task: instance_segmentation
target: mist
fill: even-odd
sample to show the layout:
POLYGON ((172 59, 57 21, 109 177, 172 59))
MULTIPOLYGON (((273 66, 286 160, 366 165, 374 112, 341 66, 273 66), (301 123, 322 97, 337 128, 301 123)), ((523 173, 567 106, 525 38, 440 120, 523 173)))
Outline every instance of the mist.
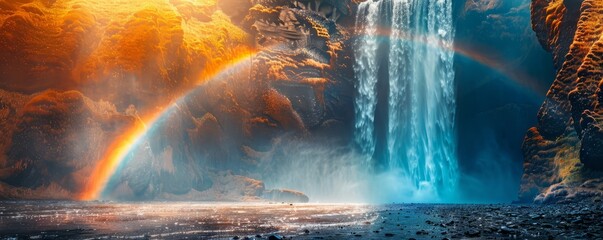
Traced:
POLYGON ((393 169, 385 171, 376 170, 369 157, 348 146, 340 146, 329 140, 322 139, 311 143, 299 140, 286 143, 279 146, 276 155, 270 157, 263 160, 260 166, 263 178, 268 188, 280 188, 300 190, 310 197, 311 202, 324 203, 371 203, 375 204, 392 203, 427 203, 456 202, 460 201, 455 194, 455 186, 449 186, 446 190, 450 195, 439 195, 435 188, 426 182, 416 186, 410 176, 404 174, 403 169, 393 169))

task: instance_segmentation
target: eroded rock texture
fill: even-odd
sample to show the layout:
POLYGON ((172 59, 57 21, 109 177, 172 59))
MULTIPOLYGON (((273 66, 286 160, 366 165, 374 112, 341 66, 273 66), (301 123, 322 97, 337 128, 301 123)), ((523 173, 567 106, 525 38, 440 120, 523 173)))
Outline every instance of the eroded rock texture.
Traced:
POLYGON ((0 126, 3 131, 0 140, 0 198, 47 198, 74 199, 81 192, 96 164, 104 157, 112 143, 131 128, 144 122, 144 116, 167 109, 165 114, 126 158, 126 163, 111 180, 104 195, 116 199, 152 199, 228 201, 278 199, 307 201, 307 196, 294 191, 266 189, 261 180, 266 173, 275 174, 274 169, 259 168, 261 161, 279 161, 286 158, 274 150, 291 139, 314 139, 333 131, 345 145, 353 117, 353 79, 351 67, 350 34, 344 30, 355 4, 350 1, 209 0, 96 1, 84 0, 22 0, 0 2, 0 126))
POLYGON ((603 176, 603 117, 603 90, 603 1, 595 0, 532 0, 532 14, 533 28, 536 32, 542 45, 553 53, 555 64, 558 68, 557 76, 538 114, 538 126, 529 130, 523 145, 525 161, 520 200, 529 202, 538 194, 537 201, 544 202, 577 201, 602 197, 602 188, 597 179, 603 176))
POLYGON ((22 1, 4 1, 0 6, 0 48, 2 52, 0 56, 0 87, 7 90, 31 94, 51 88, 57 90, 77 90, 92 98, 111 101, 123 109, 135 103, 141 112, 160 103, 156 97, 158 93, 168 98, 198 83, 206 70, 250 50, 247 33, 231 23, 228 16, 218 9, 215 1, 165 1, 161 0, 122 2, 115 1, 103 2, 83 0, 60 0, 56 1, 26 0, 22 1))

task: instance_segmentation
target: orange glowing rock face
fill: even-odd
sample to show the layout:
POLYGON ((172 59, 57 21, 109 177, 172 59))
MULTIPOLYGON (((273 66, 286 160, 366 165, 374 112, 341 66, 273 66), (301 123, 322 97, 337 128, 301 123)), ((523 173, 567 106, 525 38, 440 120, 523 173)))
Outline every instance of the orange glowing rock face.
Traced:
POLYGON ((38 0, 20 1, 2 1, 0 8, 0 73, 3 77, 0 86, 8 90, 32 93, 51 88, 59 90, 78 90, 91 97, 114 101, 118 106, 125 107, 133 96, 137 102, 154 105, 157 94, 169 96, 195 85, 201 80, 212 74, 212 70, 244 53, 251 51, 247 34, 237 26, 233 25, 228 17, 218 9, 216 1, 209 0, 201 1, 174 0, 130 1, 111 0, 107 1, 75 0, 42 1, 38 0), (128 101, 122 99, 128 95, 128 101))
MULTIPOLYGON (((9 130, 6 139, 0 138, 0 196, 22 197, 23 189, 32 193, 27 198, 92 200, 105 197, 112 199, 148 199, 184 196, 209 196, 222 187, 248 182, 225 180, 215 174, 234 166, 255 167, 283 134, 307 135, 312 127, 321 129, 323 121, 330 120, 327 126, 346 126, 342 119, 348 119, 351 103, 330 100, 326 89, 340 89, 345 94, 351 94, 350 58, 347 32, 325 27, 325 22, 317 21, 304 25, 306 15, 298 14, 299 28, 325 43, 309 53, 303 41, 293 44, 284 38, 256 45, 261 32, 251 26, 255 20, 281 16, 284 6, 253 7, 250 2, 234 0, 208 1, 195 0, 107 1, 83 0, 20 0, 0 2, 0 77, 0 106, 9 105, 9 111, 0 111, 0 126, 9 130), (59 162, 62 170, 51 169, 44 164, 59 162), (40 176, 30 177, 29 172, 41 172, 40 176), (148 177, 154 181, 136 181, 148 177), (123 177, 133 172, 140 175, 123 177)), ((262 192, 250 194, 257 198, 262 192)))
MULTIPOLYGON (((215 75, 231 63, 247 58, 255 51, 247 33, 232 23, 229 17, 220 11, 215 0, 164 0, 136 1, 114 0, 101 1, 85 0, 59 0, 55 1, 35 0, 18 1, 9 0, 0 2, 0 76, 0 88, 27 94, 43 91, 47 89, 73 90, 64 94, 41 95, 33 100, 45 97, 71 98, 85 95, 93 100, 105 100, 115 104, 118 109, 124 109, 130 104, 136 104, 137 112, 143 117, 128 127, 115 129, 121 131, 108 147, 103 159, 94 167, 86 167, 77 174, 89 177, 78 199, 95 199, 132 145, 146 130, 146 124, 152 123, 179 96, 215 75)), ((46 113, 41 109, 34 109, 29 112, 39 114, 54 114, 63 105, 57 105, 46 113)), ((68 99, 61 99, 54 102, 71 101, 68 99)))

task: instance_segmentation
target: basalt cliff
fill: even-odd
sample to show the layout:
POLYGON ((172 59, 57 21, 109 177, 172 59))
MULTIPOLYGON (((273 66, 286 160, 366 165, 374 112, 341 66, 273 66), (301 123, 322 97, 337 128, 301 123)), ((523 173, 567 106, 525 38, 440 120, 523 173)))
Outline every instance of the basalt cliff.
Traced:
POLYGON ((557 203, 583 201, 600 201, 603 196, 603 26, 603 1, 597 0, 532 0, 532 19, 533 27, 543 47, 552 53, 557 71, 557 75, 538 114, 538 125, 530 129, 526 135, 523 147, 525 161, 519 200, 524 202, 557 203))

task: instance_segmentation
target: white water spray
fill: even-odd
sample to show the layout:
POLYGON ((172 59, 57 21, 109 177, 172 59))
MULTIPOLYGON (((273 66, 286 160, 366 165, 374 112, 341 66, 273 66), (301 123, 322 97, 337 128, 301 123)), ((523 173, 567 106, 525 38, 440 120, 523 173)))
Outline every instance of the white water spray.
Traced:
POLYGON ((356 87, 358 89, 355 101, 356 113, 356 120, 355 124, 356 132, 356 141, 359 142, 363 152, 370 155, 374 153, 375 149, 374 124, 377 101, 377 96, 378 66, 377 51, 379 46, 378 35, 380 4, 372 4, 365 2, 360 5, 356 22, 356 27, 361 35, 358 41, 359 45, 355 49, 356 64, 354 68, 358 79, 362 79, 358 83, 356 87))

